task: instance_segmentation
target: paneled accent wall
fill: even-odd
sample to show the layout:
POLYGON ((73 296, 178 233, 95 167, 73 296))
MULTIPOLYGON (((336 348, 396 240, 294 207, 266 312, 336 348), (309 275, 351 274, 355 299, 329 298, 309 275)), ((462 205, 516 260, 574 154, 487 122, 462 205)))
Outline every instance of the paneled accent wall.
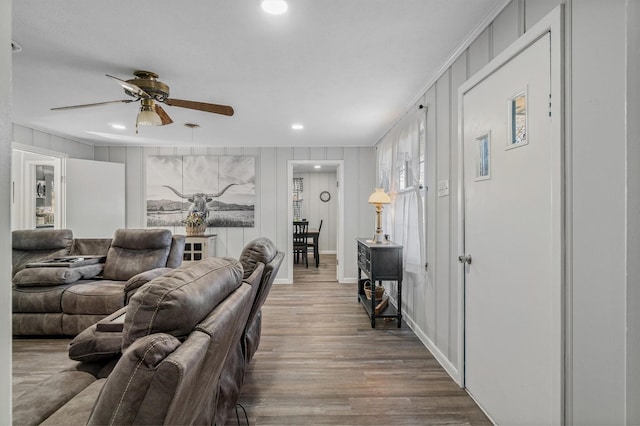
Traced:
POLYGON ((70 158, 74 158, 90 160, 94 160, 94 149, 93 145, 65 138, 16 124, 12 125, 12 142, 16 142, 25 145, 65 154, 70 158))
POLYGON ((637 224, 637 195, 628 196, 630 182, 637 186, 637 165, 624 154, 626 149, 635 156, 637 132, 625 133, 625 125, 637 122, 636 115, 624 110, 626 104, 637 108, 637 78, 625 79, 638 63, 637 52, 624 46, 637 46, 636 18, 639 10, 637 3, 623 0, 512 0, 452 61, 414 102, 427 105, 427 173, 429 189, 427 203, 427 246, 429 268, 426 280, 407 285, 403 302, 407 321, 445 368, 455 375, 459 322, 457 280, 460 266, 457 261, 458 221, 458 200, 454 193, 458 183, 458 87, 557 6, 564 5, 565 38, 565 102, 566 206, 567 296, 565 303, 567 326, 565 363, 567 424, 635 424, 640 416, 637 404, 640 388, 635 372, 639 371, 638 342, 639 316, 626 310, 638 306, 637 273, 636 248, 629 246, 626 239, 630 234, 636 243, 638 231, 628 228, 637 224), (452 196, 437 197, 437 182, 448 178, 452 196), (629 170, 625 173, 625 164, 633 164, 629 170))
POLYGON ((455 363, 458 356, 458 303, 460 296, 457 289, 458 270, 457 253, 458 200, 455 195, 458 184, 458 154, 457 150, 458 124, 458 87, 524 33, 530 27, 559 4, 560 0, 535 1, 531 0, 513 0, 506 5, 487 27, 483 29, 435 80, 417 100, 415 105, 422 104, 428 106, 427 121, 427 184, 429 189, 427 197, 427 250, 429 266, 425 282, 419 282, 408 276, 403 298, 405 317, 416 333, 450 373, 456 375, 455 363), (437 183, 444 180, 449 180, 450 196, 437 197, 437 183))
MULTIPOLYGON (((375 227, 374 209, 366 202, 373 187, 374 171, 370 165, 375 163, 375 151, 373 147, 260 148, 156 147, 94 146, 14 124, 12 140, 22 144, 65 154, 69 157, 126 164, 126 227, 131 228, 146 228, 145 182, 146 157, 152 155, 250 155, 256 157, 256 222, 254 228, 210 228, 211 232, 218 234, 216 251, 219 256, 238 257, 245 244, 260 236, 271 238, 280 249, 286 250, 288 240, 287 205, 288 201, 287 184, 287 160, 343 160, 345 177, 344 188, 344 254, 344 269, 345 281, 355 281, 357 276, 355 238, 370 235, 375 227)), ((279 282, 292 282, 293 277, 287 276, 288 265, 286 259, 277 278, 279 282)), ((335 217, 323 226, 323 232, 335 234, 335 217)), ((337 250, 335 241, 325 240, 323 250, 331 252, 337 250)))
MULTIPOLYGON (((374 171, 369 165, 374 164, 375 152, 373 147, 348 148, 344 147, 308 148, 218 148, 196 147, 183 148, 169 147, 131 147, 112 146, 108 147, 95 147, 95 160, 125 163, 126 168, 127 224, 128 228, 145 227, 146 222, 145 189, 145 177, 146 157, 152 155, 248 155, 256 157, 256 199, 255 228, 218 228, 209 230, 218 235, 216 248, 218 256, 238 257, 243 247, 252 239, 262 236, 272 239, 280 249, 286 250, 290 236, 288 232, 288 195, 287 160, 343 160, 345 177, 344 188, 345 233, 343 241, 345 281, 355 281, 357 275, 355 238, 370 234, 375 225, 374 211, 367 202, 374 180, 374 171)), ((286 259, 281 267, 277 278, 279 282, 292 282, 293 277, 287 276, 288 265, 286 259)))

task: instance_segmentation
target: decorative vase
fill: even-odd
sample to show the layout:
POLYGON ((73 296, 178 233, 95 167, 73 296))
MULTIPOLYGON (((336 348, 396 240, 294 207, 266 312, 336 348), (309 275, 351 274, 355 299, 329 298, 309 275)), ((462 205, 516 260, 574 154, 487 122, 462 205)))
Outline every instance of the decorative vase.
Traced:
POLYGON ((203 235, 207 227, 206 223, 204 223, 200 225, 191 225, 193 226, 188 225, 185 227, 186 235, 189 236, 198 236, 203 235))

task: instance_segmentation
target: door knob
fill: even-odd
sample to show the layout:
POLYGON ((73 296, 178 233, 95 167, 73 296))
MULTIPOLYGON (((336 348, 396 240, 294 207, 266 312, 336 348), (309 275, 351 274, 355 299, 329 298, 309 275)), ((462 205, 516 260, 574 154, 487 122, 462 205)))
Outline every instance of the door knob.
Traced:
POLYGON ((472 262, 472 257, 469 255, 464 256, 463 254, 463 256, 459 256, 458 259, 459 263, 464 263, 471 264, 472 262))

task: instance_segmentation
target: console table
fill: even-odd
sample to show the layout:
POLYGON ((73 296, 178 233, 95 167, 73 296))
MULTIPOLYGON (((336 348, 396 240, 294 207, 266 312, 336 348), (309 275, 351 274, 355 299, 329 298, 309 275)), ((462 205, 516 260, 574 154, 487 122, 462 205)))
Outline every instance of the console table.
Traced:
POLYGON ((401 328, 402 315, 401 311, 402 301, 402 277, 403 273, 402 246, 393 242, 375 243, 369 239, 357 238, 358 252, 358 300, 363 306, 370 318, 372 328, 375 328, 376 318, 395 318, 397 322, 397 328, 401 328), (398 309, 389 304, 380 312, 376 313, 375 309, 377 305, 375 293, 375 284, 384 281, 397 281, 397 301, 398 309), (367 299, 364 289, 365 279, 361 278, 363 273, 371 280, 371 300, 367 299))

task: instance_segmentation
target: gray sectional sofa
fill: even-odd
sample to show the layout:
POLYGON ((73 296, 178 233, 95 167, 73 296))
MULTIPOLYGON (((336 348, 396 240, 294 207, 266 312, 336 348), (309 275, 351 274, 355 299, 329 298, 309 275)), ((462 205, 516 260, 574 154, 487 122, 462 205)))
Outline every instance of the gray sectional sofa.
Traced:
POLYGON ((12 233, 13 274, 12 279, 12 328, 14 336, 35 335, 61 335, 74 336, 92 324, 123 307, 138 287, 152 279, 181 265, 184 251, 184 236, 171 234, 169 230, 155 229, 118 229, 112 239, 74 239, 72 231, 67 229, 59 230, 46 229, 42 230, 19 230, 12 233), (70 256, 83 257, 82 266, 48 266, 48 261, 70 256), (40 267, 30 267, 39 262, 40 267))
POLYGON ((14 397, 13 418, 15 424, 27 425, 38 424, 223 424, 235 419, 234 411, 248 364, 258 347, 261 331, 261 308, 269 292, 284 256, 269 239, 261 238, 248 243, 238 260, 230 258, 212 258, 167 272, 140 287, 122 309, 88 328, 74 338, 69 347, 70 357, 78 361, 75 365, 50 377, 25 393, 14 397))

